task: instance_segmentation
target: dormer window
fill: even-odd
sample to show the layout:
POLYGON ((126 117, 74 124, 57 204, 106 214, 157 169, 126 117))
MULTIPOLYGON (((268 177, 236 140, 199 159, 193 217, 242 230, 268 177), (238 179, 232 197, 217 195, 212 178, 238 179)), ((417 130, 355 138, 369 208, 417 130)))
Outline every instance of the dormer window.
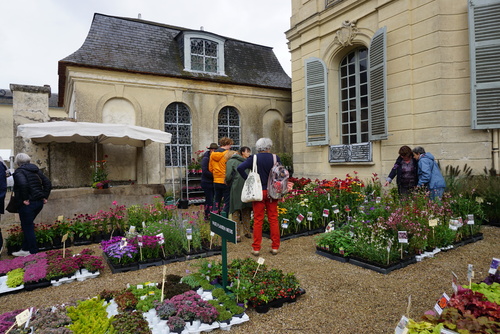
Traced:
POLYGON ((224 75, 224 39, 214 35, 201 32, 184 32, 182 40, 183 44, 184 54, 183 52, 184 66, 185 70, 195 72, 209 73, 221 75, 224 75))

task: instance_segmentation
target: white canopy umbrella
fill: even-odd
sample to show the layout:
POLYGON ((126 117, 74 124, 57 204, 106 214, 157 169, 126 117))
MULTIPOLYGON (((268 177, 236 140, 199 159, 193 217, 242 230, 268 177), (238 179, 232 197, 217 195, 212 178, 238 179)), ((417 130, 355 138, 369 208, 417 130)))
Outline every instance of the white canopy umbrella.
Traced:
POLYGON ((170 143, 171 138, 171 134, 160 130, 130 125, 120 124, 78 122, 59 121, 55 122, 34 123, 19 125, 17 131, 17 135, 25 138, 29 138, 38 143, 48 143, 52 142, 63 143, 88 143, 103 144, 128 145, 138 147, 142 147, 152 142, 170 143))
POLYGON ((138 147, 142 147, 152 142, 156 142, 168 144, 171 140, 171 134, 160 130, 130 125, 121 124, 99 123, 60 121, 55 122, 33 123, 19 125, 17 129, 17 136, 30 139, 34 142, 41 143, 94 143, 95 159, 97 162, 97 144, 104 144, 127 145, 138 147))

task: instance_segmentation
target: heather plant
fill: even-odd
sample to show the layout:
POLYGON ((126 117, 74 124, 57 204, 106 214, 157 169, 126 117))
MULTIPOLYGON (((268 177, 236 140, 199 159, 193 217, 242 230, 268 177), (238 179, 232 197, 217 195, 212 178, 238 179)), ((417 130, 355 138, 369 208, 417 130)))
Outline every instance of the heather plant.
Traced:
POLYGON ((149 334, 152 332, 149 328, 148 323, 144 318, 141 313, 136 311, 130 312, 122 312, 114 317, 113 325, 117 333, 124 334, 149 334))
POLYGON ((104 306, 101 299, 97 298, 94 298, 83 301, 78 301, 76 306, 71 306, 67 308, 67 314, 73 322, 67 327, 76 333, 117 333, 112 324, 114 317, 109 318, 106 310, 106 306, 104 306))
POLYGON ((7 279, 6 283, 7 287, 12 288, 14 288, 19 286, 23 284, 24 273, 24 269, 20 268, 10 271, 7 275, 7 279))
POLYGON ((32 320, 31 318, 30 325, 32 326, 35 333, 49 333, 66 334, 70 334, 74 333, 72 330, 66 327, 72 323, 71 318, 67 315, 65 306, 57 305, 51 307, 40 309, 33 313, 32 320))
POLYGON ((158 303, 158 304, 155 308, 159 317, 164 320, 168 319, 171 316, 175 314, 177 310, 174 304, 170 302, 166 301, 162 302, 164 303, 158 303))
MULTIPOLYGON (((48 261, 46 256, 38 256, 36 260, 26 263, 24 267, 25 271, 24 278, 24 283, 33 283, 38 282, 46 278, 47 274, 47 269, 48 261)), ((46 255, 42 253, 37 253, 41 255, 41 254, 46 255)))

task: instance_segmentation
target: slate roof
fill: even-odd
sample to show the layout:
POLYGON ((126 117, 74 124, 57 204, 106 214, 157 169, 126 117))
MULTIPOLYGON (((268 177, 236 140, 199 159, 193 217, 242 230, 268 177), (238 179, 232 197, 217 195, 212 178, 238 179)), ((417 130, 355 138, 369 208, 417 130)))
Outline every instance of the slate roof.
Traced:
POLYGON ((291 90, 291 79, 282 68, 271 47, 263 46, 212 34, 226 39, 224 48, 225 68, 225 76, 184 71, 178 42, 175 38, 182 32, 194 30, 137 19, 117 17, 95 13, 91 27, 86 39, 80 49, 67 57, 59 61, 59 84, 60 104, 63 100, 66 66, 80 66, 145 74, 246 85, 291 90))

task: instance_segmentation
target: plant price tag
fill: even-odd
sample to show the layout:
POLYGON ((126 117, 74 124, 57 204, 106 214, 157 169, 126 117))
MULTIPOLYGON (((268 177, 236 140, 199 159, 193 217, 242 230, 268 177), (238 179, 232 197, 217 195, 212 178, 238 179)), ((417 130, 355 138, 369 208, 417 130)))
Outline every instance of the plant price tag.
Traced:
POLYGON ((333 209, 333 213, 338 214, 340 211, 337 205, 333 205, 332 207, 333 209))
POLYGON ((61 240, 63 244, 67 239, 68 237, 68 233, 67 233, 63 235, 61 240))
POLYGON ((307 219, 308 221, 312 221, 313 216, 312 218, 312 212, 307 212, 307 219))
POLYGON ((139 284, 135 287, 138 289, 142 289, 145 287, 141 284, 139 284))
POLYGON ((125 237, 123 237, 120 242, 120 246, 119 244, 120 249, 122 249, 127 246, 128 242, 127 244, 127 241, 125 237))
POLYGON ((470 225, 474 225, 474 215, 472 214, 468 214, 467 217, 467 224, 470 225))
POLYGON ((137 237, 138 242, 138 246, 142 248, 143 246, 143 240, 141 235, 138 235, 138 239, 137 237))
POLYGON ((297 222, 300 223, 303 221, 304 217, 302 214, 299 214, 296 219, 297 222))
POLYGON ((187 229, 186 230, 186 234, 187 240, 192 240, 192 230, 193 229, 189 228, 187 229))
POLYGON ((165 242, 163 233, 160 233, 155 236, 159 238, 158 243, 160 245, 164 244, 164 242, 165 242))
POLYGON ((259 265, 263 265, 265 261, 265 259, 261 257, 259 257, 257 261, 257 262, 259 265))
POLYGON ((469 282, 470 281, 474 278, 474 273, 473 266, 472 264, 468 264, 467 278, 469 282))
POLYGON ((452 288, 455 294, 456 293, 458 292, 458 277, 452 270, 452 288))
POLYGON ((31 316, 31 313, 29 309, 27 309, 25 310, 16 316, 16 322, 18 326, 21 326, 29 320, 31 316))
POLYGON ((326 227, 325 232, 329 232, 334 231, 335 228, 334 221, 330 221, 326 227))
POLYGON ((408 243, 408 240, 407 231, 398 231, 398 239, 399 243, 408 243))
POLYGON ((494 275, 498 269, 499 268, 500 260, 499 258, 493 258, 491 263, 490 266, 488 273, 494 275))
POLYGON ((429 227, 434 227, 438 225, 438 219, 430 219, 429 222, 429 227))
POLYGON ((405 316, 403 315, 397 325, 395 329, 395 334, 404 334, 408 333, 407 325, 409 321, 409 319, 405 316))
POLYGON ((215 236, 215 232, 210 232, 210 236, 212 237, 215 236))
POLYGON ((435 311, 440 315, 442 314, 443 310, 446 306, 450 298, 446 293, 443 293, 443 294, 437 302, 434 307, 435 311))
POLYGON ((287 229, 288 227, 289 220, 287 218, 283 218, 282 223, 281 225, 283 229, 287 229))
POLYGON ((329 215, 329 209, 323 209, 323 217, 328 217, 329 215))
POLYGON ((64 217, 65 216, 61 215, 57 217, 57 221, 59 222, 63 221, 64 217))
POLYGON ((376 197, 376 202, 378 205, 381 201, 381 197, 376 197))
POLYGON ((136 227, 132 225, 131 225, 129 229, 129 232, 127 233, 131 234, 135 234, 136 230, 136 227))

